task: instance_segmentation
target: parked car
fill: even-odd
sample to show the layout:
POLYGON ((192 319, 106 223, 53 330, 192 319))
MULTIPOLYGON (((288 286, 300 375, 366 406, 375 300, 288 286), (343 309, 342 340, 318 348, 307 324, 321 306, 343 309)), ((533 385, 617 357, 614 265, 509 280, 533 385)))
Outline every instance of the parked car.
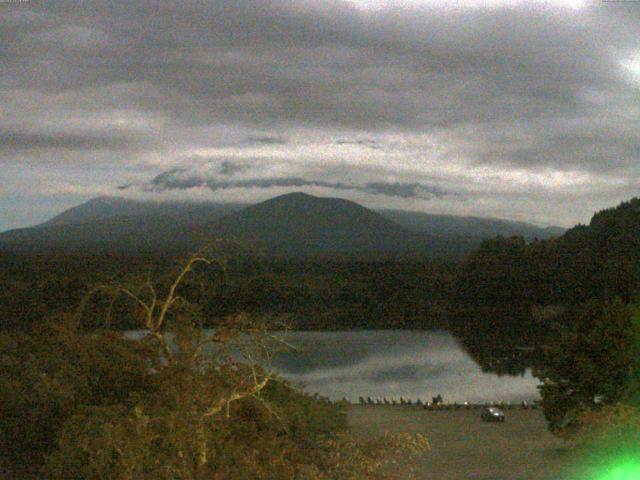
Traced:
POLYGON ((481 417, 483 421, 488 422, 505 422, 505 416, 503 412, 499 409, 495 407, 483 407, 481 417))

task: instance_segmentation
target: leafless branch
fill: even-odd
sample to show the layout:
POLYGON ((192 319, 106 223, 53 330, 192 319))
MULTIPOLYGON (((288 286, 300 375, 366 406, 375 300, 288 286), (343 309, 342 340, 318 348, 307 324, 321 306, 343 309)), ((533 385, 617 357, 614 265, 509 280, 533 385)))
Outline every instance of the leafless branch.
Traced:
POLYGON ((261 381, 255 384, 250 388, 246 390, 233 392, 228 396, 220 399, 204 413, 204 417, 209 417, 220 413, 222 410, 233 402, 240 400, 249 396, 255 395, 266 387, 270 381, 274 378, 274 374, 268 374, 261 381))

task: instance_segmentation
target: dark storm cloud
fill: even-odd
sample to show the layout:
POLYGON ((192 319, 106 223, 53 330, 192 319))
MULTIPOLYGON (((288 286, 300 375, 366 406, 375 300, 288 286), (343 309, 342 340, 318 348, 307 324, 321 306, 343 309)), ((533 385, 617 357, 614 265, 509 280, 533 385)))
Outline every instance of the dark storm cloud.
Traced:
POLYGON ((287 140, 281 137, 261 136, 251 136, 247 137, 248 144, 269 145, 287 145, 287 140))
MULTIPOLYGON (((56 125, 55 133, 18 133, 0 138, 3 155, 28 151, 34 164, 41 149, 56 149, 59 168, 78 161, 77 151, 87 152, 87 164, 108 158, 90 152, 129 148, 127 114, 153 120, 130 136, 140 141, 130 164, 152 157, 161 170, 198 150, 237 146, 239 150, 281 150, 314 144, 304 153, 317 156, 305 172, 299 163, 241 181, 242 161, 230 163, 217 172, 221 179, 207 187, 223 190, 242 181, 247 188, 320 186, 394 198, 440 198, 437 189, 422 181, 437 176, 450 191, 476 190, 471 168, 490 169, 484 178, 500 177, 517 180, 545 169, 558 172, 577 171, 595 183, 639 176, 640 71, 624 70, 621 63, 636 56, 640 66, 640 2, 596 2, 574 9, 554 6, 554 1, 464 8, 464 2, 424 2, 424 6, 363 10, 355 5, 366 1, 251 0, 186 2, 175 0, 56 1, 0 4, 0 100, 3 106, 2 131, 16 130, 15 125, 56 125), (82 134, 82 117, 125 110, 122 130, 116 134, 82 134), (351 155, 353 160, 326 183, 318 182, 318 162, 328 153, 351 155), (370 160, 384 154, 393 160, 375 164, 380 174, 352 187, 370 160), (413 146, 407 154, 382 139, 386 135, 405 135, 413 146), (234 135, 209 136, 216 127, 227 128, 234 135), (438 144, 433 148, 419 145, 421 135, 438 144), (392 183, 389 178, 411 180, 392 183), (321 143, 318 138, 339 139, 321 143)), ((567 201, 548 190, 539 192, 552 213, 567 201)), ((512 199, 501 201, 485 195, 492 214, 512 208, 512 199)), ((175 171, 172 180, 202 187, 202 177, 175 171)), ((129 177, 123 173, 114 182, 141 185, 150 170, 129 177)), ((561 188, 548 182, 546 189, 561 188)))
POLYGON ((223 161, 220 166, 219 171, 221 175, 231 176, 237 173, 245 171, 248 168, 247 165, 233 163, 228 161, 223 161))
POLYGON ((560 121, 549 119, 544 122, 533 122, 514 130, 506 127, 503 132, 487 131, 486 127, 476 127, 475 132, 465 132, 475 159, 480 163, 493 164, 499 161, 518 168, 554 168, 562 170, 583 169, 598 174, 621 172, 640 165, 640 129, 636 128, 635 124, 623 118, 616 118, 576 124, 568 120, 560 121))
POLYGON ((55 23, 55 34, 44 39, 41 22, 34 22, 32 32, 27 25, 15 30, 12 42, 4 42, 4 55, 14 60, 5 79, 15 77, 37 88, 59 90, 124 82, 144 82, 154 86, 159 95, 136 99, 142 108, 162 110, 185 121, 205 123, 215 117, 261 125, 287 121, 368 129, 435 127, 509 119, 529 119, 554 112, 587 113, 578 95, 585 89, 609 90, 621 87, 613 49, 621 52, 639 46, 638 25, 616 22, 606 6, 574 14, 533 8, 469 9, 425 8, 417 11, 403 10, 362 13, 345 2, 314 3, 270 0, 232 2, 124 2, 102 3, 52 2, 32 7, 55 23))
POLYGON ((370 139, 357 139, 353 140, 349 139, 339 139, 335 142, 337 146, 338 145, 353 145, 367 147, 376 150, 382 150, 382 148, 376 140, 370 139))
POLYGON ((551 166, 555 164, 559 164, 567 168, 577 168, 584 165, 590 165, 592 171, 618 171, 622 168, 636 165, 640 158, 640 134, 626 134, 622 132, 609 132, 605 131, 593 132, 574 132, 550 137, 547 142, 539 145, 514 150, 510 156, 514 163, 526 166, 531 165, 551 166))
POLYGON ((365 191, 375 194, 382 194, 388 196, 404 198, 428 198, 431 196, 443 196, 447 194, 446 192, 436 187, 415 183, 389 182, 373 182, 365 185, 365 191))
POLYGON ((40 132, 18 131, 7 129, 0 129, 0 149, 6 151, 14 151, 42 149, 77 150, 84 150, 88 151, 105 149, 108 150, 119 150, 131 148, 137 144, 137 141, 132 137, 120 134, 67 133, 63 132, 56 132, 50 133, 40 132))
MULTIPOLYGON (((450 193, 437 187, 426 184, 394 182, 371 182, 360 185, 358 184, 307 179, 298 177, 253 178, 237 179, 226 179, 210 178, 190 172, 182 168, 175 168, 157 175, 148 184, 142 185, 142 189, 158 192, 173 190, 187 190, 199 187, 206 187, 213 191, 235 188, 247 189, 252 188, 267 189, 277 187, 290 187, 294 188, 313 187, 320 187, 338 190, 348 190, 392 197, 404 198, 425 199, 450 195, 450 193)), ((121 189, 125 190, 136 185, 122 185, 121 189)))

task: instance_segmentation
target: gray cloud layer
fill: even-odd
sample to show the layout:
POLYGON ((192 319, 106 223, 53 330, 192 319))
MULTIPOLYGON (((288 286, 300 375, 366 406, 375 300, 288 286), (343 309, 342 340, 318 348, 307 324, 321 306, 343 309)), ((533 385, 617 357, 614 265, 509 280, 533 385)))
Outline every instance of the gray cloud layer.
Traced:
MULTIPOLYGON (((385 198, 425 200, 409 207, 567 223, 586 219, 590 211, 639 192, 640 165, 640 3, 587 3, 579 8, 523 3, 466 8, 443 2, 383 9, 357 7, 368 2, 263 0, 184 2, 175 0, 101 1, 62 1, 0 4, 0 99, 5 113, 0 118, 0 162, 45 169, 55 157, 56 178, 66 178, 69 166, 85 161, 85 171, 75 176, 91 191, 105 184, 155 185, 155 190, 189 190, 188 185, 169 186, 170 175, 216 191, 255 187, 265 189, 311 187, 346 192, 368 203, 385 198), (235 160, 264 156, 264 169, 251 178, 240 162, 230 161, 218 173, 232 178, 213 180, 182 159, 229 155, 228 151, 210 153, 212 149, 231 149, 235 160), (324 161, 334 177, 318 175, 324 161), (90 173, 112 168, 110 178, 90 173), (290 152, 302 152, 298 161, 290 152)), ((17 178, 7 178, 5 197, 21 188, 17 178)), ((69 188, 61 183, 47 186, 52 195, 69 188)))
MULTIPOLYGON (((305 179, 300 177, 289 177, 230 179, 208 178, 190 173, 186 168, 174 168, 158 175, 147 184, 143 185, 144 189, 155 192, 161 192, 171 190, 187 190, 202 187, 206 187, 213 191, 235 188, 252 188, 267 189, 275 187, 291 187, 297 189, 311 186, 331 189, 341 191, 357 191, 377 195, 381 194, 391 197, 425 199, 444 196, 449 194, 437 187, 418 183, 384 182, 371 182, 360 185, 326 181, 305 179)), ((228 176, 229 162, 223 162, 220 174, 228 176)), ((118 189, 125 190, 136 186, 132 185, 122 185, 118 189)))

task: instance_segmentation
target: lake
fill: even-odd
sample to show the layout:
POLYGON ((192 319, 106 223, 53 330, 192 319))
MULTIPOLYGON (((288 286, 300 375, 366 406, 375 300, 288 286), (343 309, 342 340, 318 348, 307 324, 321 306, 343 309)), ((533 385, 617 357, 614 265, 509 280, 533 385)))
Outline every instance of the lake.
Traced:
POLYGON ((345 398, 356 403, 360 397, 417 399, 428 400, 440 393, 446 402, 511 402, 532 401, 540 398, 536 387, 540 383, 528 370, 521 376, 504 376, 483 372, 466 352, 454 336, 445 331, 385 330, 365 330, 361 331, 286 332, 286 341, 296 347, 295 351, 290 350, 278 353, 273 363, 273 368, 285 378, 302 387, 309 393, 317 393, 335 400, 345 398))

